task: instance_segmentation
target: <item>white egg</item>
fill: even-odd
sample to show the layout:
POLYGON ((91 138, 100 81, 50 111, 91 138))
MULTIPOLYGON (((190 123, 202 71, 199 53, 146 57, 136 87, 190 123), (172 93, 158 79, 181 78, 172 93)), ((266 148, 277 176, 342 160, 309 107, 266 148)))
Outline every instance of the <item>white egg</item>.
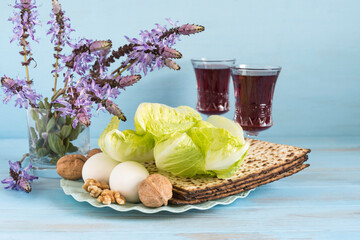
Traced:
POLYGON ((138 190, 138 186, 140 182, 146 179, 149 174, 147 170, 144 166, 139 163, 131 161, 128 161, 121 163, 116 166, 111 173, 109 183, 111 190, 119 191, 118 192, 125 197, 126 201, 134 203, 139 202, 138 190))
POLYGON ((109 183, 109 179, 111 172, 119 163, 119 162, 114 160, 108 156, 104 153, 98 153, 89 158, 85 163, 82 170, 82 176, 84 181, 87 179, 91 178, 100 181, 104 181, 108 183, 109 183))

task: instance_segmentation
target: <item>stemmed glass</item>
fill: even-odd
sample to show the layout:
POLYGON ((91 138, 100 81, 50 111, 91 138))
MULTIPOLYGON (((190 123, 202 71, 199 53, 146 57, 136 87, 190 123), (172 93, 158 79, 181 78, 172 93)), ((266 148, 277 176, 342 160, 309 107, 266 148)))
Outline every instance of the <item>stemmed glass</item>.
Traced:
POLYGON ((241 64, 230 68, 234 86, 235 98, 235 110, 234 121, 238 122, 249 136, 257 136, 260 131, 263 131, 269 128, 273 125, 272 112, 272 103, 275 86, 278 77, 281 69, 279 66, 261 65, 251 65, 241 64))
POLYGON ((235 59, 214 60, 210 60, 205 58, 199 59, 192 59, 191 61, 196 75, 198 96, 197 99, 197 103, 196 107, 199 112, 207 115, 220 114, 224 114, 230 110, 229 97, 230 69, 231 66, 235 64, 235 59))

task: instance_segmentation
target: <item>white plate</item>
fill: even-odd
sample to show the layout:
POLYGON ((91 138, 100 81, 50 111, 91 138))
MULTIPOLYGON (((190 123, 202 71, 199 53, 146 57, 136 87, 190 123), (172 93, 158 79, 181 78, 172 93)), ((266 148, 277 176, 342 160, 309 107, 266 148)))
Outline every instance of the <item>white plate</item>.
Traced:
POLYGON ((139 211, 145 213, 155 213, 159 212, 164 211, 175 213, 181 213, 193 209, 202 210, 206 210, 211 208, 217 205, 226 205, 230 204, 239 198, 243 198, 247 197, 250 192, 254 189, 234 195, 220 199, 197 204, 187 205, 172 205, 164 206, 157 208, 149 208, 140 203, 135 204, 131 203, 127 203, 123 205, 114 204, 106 205, 99 203, 96 198, 91 197, 88 192, 87 192, 82 189, 83 181, 73 181, 69 180, 61 179, 60 184, 62 188, 66 195, 71 195, 76 201, 83 202, 87 202, 93 206, 98 208, 109 207, 117 211, 121 212, 125 212, 133 210, 139 211))

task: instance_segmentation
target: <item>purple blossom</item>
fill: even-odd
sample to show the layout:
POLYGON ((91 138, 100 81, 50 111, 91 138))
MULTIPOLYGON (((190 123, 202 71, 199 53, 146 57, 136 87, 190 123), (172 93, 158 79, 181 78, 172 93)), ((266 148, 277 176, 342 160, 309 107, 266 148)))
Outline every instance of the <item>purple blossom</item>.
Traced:
POLYGON ((31 89, 28 85, 28 83, 24 80, 19 79, 15 80, 10 78, 6 76, 5 76, 1 78, 1 84, 3 87, 3 91, 5 95, 5 96, 2 102, 7 103, 15 96, 15 106, 19 106, 21 108, 23 107, 27 109, 29 105, 33 107, 37 107, 38 106, 38 102, 41 100, 42 96, 36 93, 35 90, 31 89))
MULTIPOLYGON (((14 16, 8 19, 15 25, 13 31, 14 35, 10 42, 17 40, 23 45, 25 41, 24 38, 26 38, 26 34, 29 34, 33 41, 39 42, 38 41, 34 34, 36 32, 35 27, 37 25, 41 25, 41 24, 38 18, 38 13, 36 9, 36 1, 28 0, 20 0, 20 2, 16 0, 14 5, 12 7, 20 12, 14 11, 14 16)), ((30 48, 29 43, 25 43, 30 48)))
MULTIPOLYGON (((31 192, 31 185, 30 185, 33 180, 38 179, 38 177, 29 174, 28 172, 31 168, 32 166, 31 164, 24 168, 21 167, 22 159, 21 161, 17 161, 13 163, 9 160, 10 170, 10 177, 8 177, 1 181, 1 183, 9 185, 4 188, 6 189, 19 190, 24 191, 27 193, 31 192)), ((25 154, 23 160, 27 155, 29 154, 25 154)))
POLYGON ((157 27, 149 31, 140 31, 140 39, 125 37, 129 43, 134 45, 133 50, 127 56, 126 64, 132 63, 129 69, 132 75, 142 72, 146 75, 148 71, 152 71, 157 68, 159 69, 165 66, 167 66, 172 69, 178 70, 181 68, 174 62, 168 58, 180 58, 182 57, 181 53, 171 47, 180 39, 180 35, 187 35, 203 31, 205 27, 190 24, 186 24, 179 27, 177 22, 174 23, 171 19, 167 19, 170 24, 176 28, 169 29, 165 26, 161 26, 160 24, 155 24, 157 27))
MULTIPOLYGON (((63 62, 65 62, 68 67, 81 76, 89 77, 89 71, 92 64, 97 60, 100 62, 107 56, 110 51, 111 45, 111 41, 95 41, 83 38, 78 43, 74 44, 69 44, 73 49, 72 54, 63 58, 63 62)), ((102 78, 108 77, 112 77, 106 75, 107 67, 100 65, 100 74, 102 78)))
POLYGON ((79 122, 86 126, 90 126, 90 120, 92 116, 91 112, 92 104, 93 104, 92 97, 85 89, 76 88, 71 86, 67 92, 67 97, 61 97, 54 101, 54 103, 58 103, 62 105, 62 107, 54 109, 59 112, 60 112, 62 117, 71 116, 69 117, 74 118, 72 125, 74 129, 79 122))
MULTIPOLYGON (((53 6, 52 11, 50 14, 51 20, 46 23, 51 26, 49 30, 46 35, 51 35, 51 44, 52 42, 55 46, 56 55, 55 53, 54 56, 57 59, 61 59, 65 57, 64 55, 60 54, 62 47, 72 44, 69 42, 71 41, 70 34, 75 30, 71 28, 70 19, 65 15, 65 11, 62 10, 61 6, 57 0, 52 1, 53 6)), ((55 77, 59 76, 58 75, 64 68, 57 60, 54 65, 55 69, 50 72, 55 73, 55 77)))
POLYGON ((51 20, 46 23, 51 26, 50 27, 50 28, 46 35, 51 35, 51 42, 55 45, 65 46, 67 44, 71 44, 71 40, 70 36, 71 32, 75 31, 72 27, 71 29, 70 19, 65 15, 65 11, 62 10, 61 6, 57 0, 53 0, 53 8, 51 13, 50 14, 51 20))

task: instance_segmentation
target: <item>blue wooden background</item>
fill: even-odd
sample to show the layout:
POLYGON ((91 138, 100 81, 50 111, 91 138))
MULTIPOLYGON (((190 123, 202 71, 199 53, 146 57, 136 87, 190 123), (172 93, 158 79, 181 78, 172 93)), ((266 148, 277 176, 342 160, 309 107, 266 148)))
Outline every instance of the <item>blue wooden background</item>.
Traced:
MULTIPOLYGON (((117 102, 130 120, 122 124, 122 128, 133 128, 133 116, 139 103, 146 101, 163 103, 173 106, 184 105, 195 106, 196 98, 195 76, 190 62, 190 58, 203 56, 215 58, 235 57, 238 63, 264 63, 277 64, 283 67, 276 87, 274 103, 274 126, 262 136, 333 136, 349 135, 356 136, 360 134, 360 81, 360 28, 356 26, 360 21, 360 2, 356 0, 292 0, 261 0, 255 1, 235 0, 213 1, 203 0, 193 1, 189 0, 173 2, 164 0, 144 1, 78 1, 62 0, 62 4, 72 22, 72 26, 77 30, 72 36, 77 37, 85 36, 94 39, 111 39, 115 47, 125 43, 124 35, 136 37, 140 29, 151 29, 154 23, 166 23, 165 18, 170 17, 183 23, 194 23, 203 24, 207 30, 200 34, 184 38, 176 47, 182 52, 184 57, 179 62, 182 68, 180 72, 164 69, 150 73, 137 84, 123 92, 117 102)), ((51 69, 53 49, 46 34, 48 15, 51 6, 50 1, 41 1, 39 10, 43 26, 37 33, 40 38, 40 44, 33 44, 33 53, 39 67, 30 69, 30 73, 35 82, 36 89, 46 95, 54 83, 50 73, 51 69)), ((1 0, 0 5, 0 75, 24 76, 24 70, 20 63, 19 46, 9 43, 12 33, 12 24, 6 20, 12 11, 8 5, 13 1, 1 0)), ((12 104, 6 105, 0 104, 0 137, 22 138, 26 136, 26 115, 24 109, 13 109, 12 104)), ((97 138, 111 117, 106 113, 102 113, 93 119, 91 131, 92 137, 97 138)), ((232 96, 232 109, 226 116, 232 119, 234 111, 234 100, 232 96)))

